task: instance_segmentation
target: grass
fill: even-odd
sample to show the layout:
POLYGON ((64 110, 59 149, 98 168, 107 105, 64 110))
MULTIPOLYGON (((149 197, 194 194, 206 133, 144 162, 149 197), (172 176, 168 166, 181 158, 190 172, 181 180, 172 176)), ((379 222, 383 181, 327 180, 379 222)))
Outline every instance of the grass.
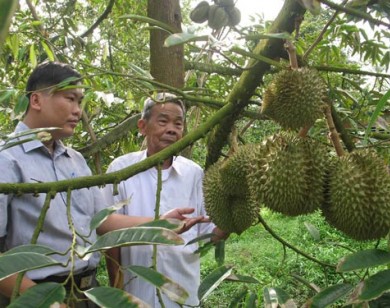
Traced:
MULTIPOLYGON (((232 265, 234 273, 255 278, 259 283, 246 283, 223 281, 206 299, 202 304, 203 308, 247 307, 239 304, 231 305, 232 301, 240 294, 254 294, 257 298, 256 307, 263 307, 263 289, 269 287, 278 287, 284 290, 294 300, 298 307, 302 306, 308 299, 316 294, 315 287, 323 289, 328 286, 340 283, 346 280, 355 286, 360 278, 356 273, 340 275, 335 270, 312 261, 288 248, 274 238, 262 225, 258 224, 250 228, 239 236, 234 234, 229 237, 225 244, 225 265, 232 265)), ((289 217, 263 209, 262 216, 271 229, 281 238, 298 249, 324 263, 336 265, 339 259, 353 251, 374 248, 377 242, 358 242, 348 238, 326 223, 320 213, 296 217, 289 217), (320 239, 315 240, 304 224, 308 222, 319 231, 320 239)), ((202 258, 201 274, 202 280, 218 266, 214 256, 214 249, 210 249, 202 258)), ((108 285, 108 280, 104 260, 101 261, 97 277, 101 285, 108 285)), ((386 250, 386 244, 383 240, 378 247, 386 250)), ((341 304, 333 307, 341 307, 341 304)))
MULTIPOLYGON (((224 281, 204 302, 202 307, 228 307, 236 295, 246 289, 257 295, 258 299, 257 307, 262 307, 263 289, 267 287, 279 287, 288 293, 298 306, 305 304, 306 300, 315 295, 315 286, 322 289, 333 284, 341 283, 344 279, 357 283, 359 277, 353 274, 341 276, 332 268, 324 266, 312 261, 284 246, 267 232, 261 224, 252 227, 239 236, 233 234, 227 241, 225 247, 225 264, 234 266, 234 272, 241 275, 250 276, 258 280, 258 284, 247 284, 224 281)), ((358 242, 347 238, 326 223, 319 213, 293 218, 263 210, 262 215, 266 222, 276 234, 295 247, 300 250, 324 263, 335 265, 340 258, 354 251, 363 249, 374 248, 376 242, 358 242), (309 222, 319 230, 321 239, 316 241, 305 226, 305 222, 309 222)), ((218 266, 214 258, 214 251, 209 251, 202 259, 201 275, 204 278, 218 266)), ((381 247, 385 249, 385 243, 381 243, 381 247)))

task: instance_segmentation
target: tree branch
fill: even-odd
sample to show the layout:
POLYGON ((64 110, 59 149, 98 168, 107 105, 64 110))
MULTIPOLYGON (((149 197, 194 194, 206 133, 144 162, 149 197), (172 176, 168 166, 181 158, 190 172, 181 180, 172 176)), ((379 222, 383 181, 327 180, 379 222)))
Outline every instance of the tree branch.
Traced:
POLYGON ((115 2, 115 0, 110 0, 105 10, 102 14, 91 27, 82 34, 79 36, 83 38, 91 34, 99 25, 103 20, 107 18, 107 17, 111 12, 115 2))
POLYGON ((138 163, 131 166, 115 172, 93 176, 86 176, 67 180, 63 180, 55 182, 37 183, 0 183, 0 193, 13 193, 17 194, 30 193, 46 193, 50 191, 54 191, 59 192, 89 187, 106 185, 110 183, 115 184, 120 182, 134 175, 151 168, 162 162, 169 157, 178 153, 186 147, 204 136, 223 119, 233 112, 234 108, 234 104, 231 103, 227 104, 210 117, 206 122, 202 124, 195 130, 185 136, 180 140, 159 152, 138 163))
POLYGON ((363 13, 357 10, 337 4, 327 0, 318 0, 322 3, 328 6, 333 9, 340 11, 341 11, 350 15, 361 18, 372 23, 376 25, 382 25, 388 27, 386 28, 390 28, 390 24, 374 18, 370 15, 366 13, 363 13))
POLYGON ((310 260, 325 267, 329 267, 335 269, 336 267, 337 266, 327 263, 323 262, 315 258, 300 250, 283 239, 275 233, 272 229, 265 221, 261 215, 259 213, 258 218, 260 223, 262 224, 266 231, 270 233, 272 237, 273 237, 278 241, 292 250, 310 260))

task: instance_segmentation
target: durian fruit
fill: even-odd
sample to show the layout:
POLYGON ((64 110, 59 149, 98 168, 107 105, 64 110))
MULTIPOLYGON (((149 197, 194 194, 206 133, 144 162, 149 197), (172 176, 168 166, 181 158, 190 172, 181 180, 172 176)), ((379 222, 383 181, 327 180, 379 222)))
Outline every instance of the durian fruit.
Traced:
POLYGON ((202 23, 208 20, 209 9, 210 7, 209 3, 206 1, 201 1, 190 13, 190 19, 196 23, 202 23))
POLYGON ((387 168, 383 161, 373 152, 366 150, 358 150, 347 154, 339 158, 334 159, 329 170, 326 193, 326 201, 322 209, 325 217, 328 222, 337 229, 354 239, 359 240, 375 240, 384 237, 390 230, 390 179, 387 168))
POLYGON ((322 114, 323 100, 326 94, 326 85, 322 79, 315 70, 307 68, 300 68, 293 70, 283 70, 277 73, 266 89, 263 96, 262 113, 277 122, 285 129, 296 129, 313 125, 316 119, 320 118, 322 114))
POLYGON ((216 5, 211 5, 208 12, 208 26, 214 30, 218 30, 227 25, 229 21, 229 16, 223 7, 216 5))
POLYGON ((247 181, 246 182, 247 175, 250 171, 251 167, 251 163, 253 160, 258 147, 260 147, 260 144, 246 144, 248 145, 239 146, 237 151, 232 154, 229 158, 222 162, 220 169, 221 177, 221 183, 225 191, 234 196, 241 196, 246 195, 249 193, 247 181))
POLYGON ((327 157, 325 148, 313 140, 300 137, 288 132, 283 132, 267 139, 263 144, 253 163, 254 167, 247 178, 248 183, 251 193, 256 200, 272 210, 290 216, 294 216, 312 213, 322 205, 324 199, 323 190, 327 157))
POLYGON ((205 174, 203 185, 203 189, 205 205, 206 210, 212 221, 214 223, 222 230, 226 232, 240 234, 252 225, 257 219, 259 211, 260 210, 258 205, 249 195, 238 197, 231 195, 224 190, 221 183, 220 162, 218 162, 210 167, 205 174))

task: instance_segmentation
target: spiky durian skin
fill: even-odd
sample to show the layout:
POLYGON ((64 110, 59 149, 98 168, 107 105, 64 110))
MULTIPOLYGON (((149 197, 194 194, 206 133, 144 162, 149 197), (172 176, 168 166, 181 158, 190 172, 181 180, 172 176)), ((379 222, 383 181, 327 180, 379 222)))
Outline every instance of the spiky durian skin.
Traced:
POLYGON ((212 221, 214 223, 222 230, 226 232, 240 234, 252 225, 257 219, 259 212, 259 208, 255 202, 248 196, 240 196, 242 197, 233 196, 224 190, 221 181, 220 167, 222 163, 218 162, 210 167, 205 174, 203 185, 203 189, 205 205, 206 210, 212 221))
POLYGON ((302 138, 290 133, 286 132, 273 136, 264 142, 262 148, 256 156, 254 171, 248 175, 248 183, 252 194, 256 200, 272 210, 290 216, 294 216, 312 213, 322 205, 324 196, 323 194, 324 178, 327 158, 325 149, 313 140, 302 138))
POLYGON ((299 128, 313 125, 316 119, 320 118, 322 114, 323 101, 326 94, 326 85, 322 79, 315 70, 307 68, 301 68, 294 70, 284 70, 276 74, 266 89, 263 96, 262 113, 266 115, 278 123, 284 128, 289 129, 299 129, 299 128))
POLYGON ((322 209, 325 217, 328 222, 337 229, 354 239, 359 240, 375 240, 386 236, 390 229, 390 178, 385 164, 376 154, 367 150, 358 150, 335 159, 332 163, 329 172, 326 191, 327 191, 326 201, 322 209))
POLYGON ((240 234, 246 230, 250 227, 256 222, 258 221, 258 217, 260 212, 260 207, 258 203, 249 195, 245 196, 246 197, 240 196, 232 196, 229 199, 232 218, 232 222, 234 227, 233 229, 235 233, 240 234))
POLYGON ((227 159, 223 162, 220 168, 221 178, 221 183, 225 191, 234 196, 243 196, 248 195, 249 191, 247 181, 247 175, 250 171, 251 165, 251 161, 253 161, 256 150, 261 144, 249 144, 238 147, 238 150, 227 159))

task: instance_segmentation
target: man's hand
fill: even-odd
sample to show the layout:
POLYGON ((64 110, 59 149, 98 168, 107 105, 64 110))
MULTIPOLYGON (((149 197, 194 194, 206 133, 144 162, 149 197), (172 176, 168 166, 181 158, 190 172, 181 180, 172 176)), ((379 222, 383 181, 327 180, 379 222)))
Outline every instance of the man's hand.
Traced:
POLYGON ((176 208, 174 209, 169 211, 161 216, 160 219, 166 219, 171 218, 181 220, 182 224, 180 226, 176 231, 178 234, 183 233, 187 231, 192 228, 195 224, 203 222, 209 222, 209 219, 204 217, 204 216, 191 217, 189 218, 183 215, 194 213, 194 208, 176 208))

